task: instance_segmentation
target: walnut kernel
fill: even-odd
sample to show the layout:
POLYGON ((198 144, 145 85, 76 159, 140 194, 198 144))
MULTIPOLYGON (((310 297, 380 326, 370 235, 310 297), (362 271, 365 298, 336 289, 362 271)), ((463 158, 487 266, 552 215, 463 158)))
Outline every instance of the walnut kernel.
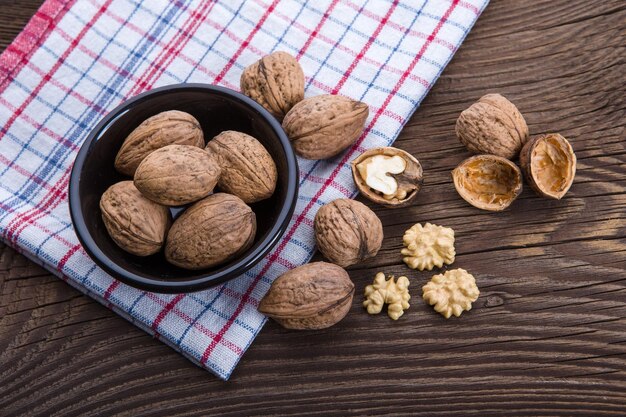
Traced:
POLYGON ((411 269, 426 270, 431 270, 435 266, 440 267, 453 263, 455 258, 455 251, 454 244, 455 238, 453 229, 427 223, 423 227, 419 222, 406 231, 403 237, 404 248, 400 252, 404 256, 403 260, 411 269))
POLYGON ((384 304, 388 304, 388 314, 391 319, 398 320, 410 306, 409 304, 410 296, 408 289, 410 283, 407 277, 403 276, 394 281, 394 276, 390 276, 388 280, 385 280, 385 274, 381 272, 376 274, 373 285, 368 285, 365 289, 365 300, 363 304, 369 314, 379 314, 382 310, 384 304))
POLYGON ((465 270, 460 269, 449 270, 444 273, 433 276, 429 283, 423 286, 423 299, 431 305, 433 305, 435 310, 441 314, 447 319, 452 315, 459 317, 463 311, 468 311, 472 309, 472 304, 478 297, 480 293, 474 277, 465 270))

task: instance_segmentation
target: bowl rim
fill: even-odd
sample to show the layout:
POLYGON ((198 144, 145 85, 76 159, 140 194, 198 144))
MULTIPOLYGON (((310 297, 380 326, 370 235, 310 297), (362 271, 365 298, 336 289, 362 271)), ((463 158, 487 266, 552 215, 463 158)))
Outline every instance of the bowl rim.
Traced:
POLYGON ((123 102, 112 110, 92 129, 79 149, 71 171, 68 196, 70 216, 74 230, 82 246, 93 261, 111 276, 133 287, 148 291, 163 293, 175 293, 194 292, 211 287, 235 278, 245 273, 266 256, 280 240, 290 223, 297 202, 299 183, 299 171, 296 157, 289 140, 280 123, 262 106, 247 96, 225 87, 199 83, 183 83, 163 86, 146 91, 123 102), (80 205, 79 185, 82 171, 87 157, 93 145, 113 122, 138 102, 147 100, 152 96, 171 93, 180 90, 198 90, 231 98, 251 108, 270 125, 278 137, 287 162, 287 171, 296 173, 288 176, 285 203, 281 208, 276 220, 263 239, 256 244, 256 248, 227 267, 214 273, 208 273, 192 279, 166 281, 143 277, 121 267, 100 249, 88 230, 80 205))

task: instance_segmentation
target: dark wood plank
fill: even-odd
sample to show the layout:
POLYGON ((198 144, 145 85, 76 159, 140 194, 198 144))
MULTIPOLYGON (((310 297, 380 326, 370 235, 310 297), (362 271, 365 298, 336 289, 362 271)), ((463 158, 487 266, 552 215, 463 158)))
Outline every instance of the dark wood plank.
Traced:
MULTIPOLYGON (((227 384, 219 381, 89 299, 0 244, 0 409, 7 415, 238 415, 245 414, 432 415, 493 416, 516 415, 626 415, 626 125, 626 6, 623 1, 548 0, 534 1, 494 0, 433 89, 402 133, 396 145, 415 154, 425 167, 425 186, 416 205, 403 211, 373 207, 384 222, 386 237, 379 257, 350 271, 359 293, 347 318, 332 329, 307 333, 288 332, 271 323, 263 330, 227 384), (577 178, 569 194, 560 202, 539 199, 527 189, 508 211, 488 214, 472 208, 457 196, 451 183, 450 170, 468 155, 454 136, 454 123, 460 111, 486 92, 500 92, 514 101, 525 115, 533 134, 556 131, 571 139, 579 160, 577 178), (458 256, 454 266, 467 269, 476 275, 482 293, 473 310, 459 319, 444 320, 420 300, 420 288, 433 274, 409 271, 400 261, 401 234, 414 223, 428 221, 455 228, 458 256), (411 309, 398 322, 365 314, 360 305, 362 290, 379 270, 410 276, 413 297, 411 309)), ((5 46, 34 11, 38 1, 16 2, 0 1, 0 45, 5 46)))

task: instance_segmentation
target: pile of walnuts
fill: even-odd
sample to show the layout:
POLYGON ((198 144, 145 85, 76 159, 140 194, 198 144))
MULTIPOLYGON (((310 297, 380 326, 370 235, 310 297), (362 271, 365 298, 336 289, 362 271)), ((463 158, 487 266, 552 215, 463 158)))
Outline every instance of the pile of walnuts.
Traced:
POLYGON ((256 235, 256 215, 248 204, 270 198, 276 188, 277 172, 275 163, 265 147, 255 138, 242 132, 225 131, 214 137, 206 144, 200 124, 192 115, 181 111, 165 111, 149 118, 132 131, 124 141, 115 159, 115 170, 133 179, 114 184, 105 191, 100 200, 100 207, 105 227, 115 243, 125 251, 138 256, 154 255, 163 249, 167 261, 182 268, 195 270, 213 267, 233 259, 251 246, 256 235), (173 222, 169 207, 176 207, 191 205, 173 222), (213 193, 217 186, 220 192, 213 193))

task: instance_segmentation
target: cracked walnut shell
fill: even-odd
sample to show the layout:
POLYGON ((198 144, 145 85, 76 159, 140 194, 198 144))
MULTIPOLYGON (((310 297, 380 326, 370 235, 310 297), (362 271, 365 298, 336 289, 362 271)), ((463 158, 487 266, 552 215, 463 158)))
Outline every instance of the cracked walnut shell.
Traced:
POLYGON ((480 293, 474 277, 465 270, 461 268, 447 271, 443 274, 434 275, 428 284, 423 286, 423 299, 431 305, 433 305, 435 310, 441 314, 447 319, 452 315, 459 317, 463 311, 467 311, 471 310, 473 301, 476 301, 480 293))
POLYGON ((528 138, 529 132, 526 122, 516 106, 504 97, 498 94, 487 94, 461 113, 456 124, 456 133, 460 141, 471 151, 475 153, 495 155, 509 159, 513 159, 517 155, 528 138))
POLYGON ((279 51, 265 56, 245 69, 241 75, 240 86, 242 92, 260 104, 278 119, 282 120, 290 109, 304 98, 304 73, 296 58, 285 52, 279 51))
POLYGON ((357 263, 376 255, 382 245, 383 235, 382 223, 375 213, 362 203, 348 199, 337 199, 320 208, 316 214, 314 224, 316 241, 319 249, 328 260, 342 267, 346 267, 357 263))
POLYGON ((204 198, 212 192, 218 180, 220 173, 220 168, 215 159, 201 148, 187 145, 168 145, 149 154, 140 164, 135 173, 134 184, 147 198, 160 204, 170 206, 178 206, 188 204, 204 198))
POLYGON ((504 158, 492 155, 476 155, 461 162, 452 172, 454 186, 461 197, 472 205, 480 209, 491 211, 500 211, 505 209, 518 197, 522 190, 522 177, 520 169, 512 162, 504 158))
POLYGON ((368 314, 379 314, 382 310, 384 304, 388 304, 388 316, 394 320, 398 320, 410 306, 409 304, 410 296, 408 289, 410 283, 407 277, 403 276, 394 281, 394 276, 390 276, 388 280, 385 280, 385 274, 381 272, 376 274, 373 284, 366 287, 364 295, 366 299, 362 304, 367 310, 368 314))
POLYGON ((420 162, 406 151, 391 147, 381 147, 368 150, 351 162, 352 173, 354 181, 361 193, 370 200, 387 207, 402 207, 411 203, 417 196, 423 182, 423 171, 420 162))
POLYGON ((329 327, 335 324, 345 317, 351 307, 355 288, 346 271, 339 266, 324 262, 315 262, 292 269, 279 277, 272 283, 269 291, 261 301, 258 308, 260 312, 272 318, 282 326, 289 329, 306 330, 321 329, 329 327))
POLYGON ((576 157, 570 144, 561 134, 547 134, 532 138, 523 148, 520 154, 520 165, 527 181, 533 190, 541 196, 556 199, 560 199, 567 193, 573 182, 576 170, 576 157))
POLYGON ((104 224, 110 236, 117 245, 125 251, 138 256, 147 256, 159 252, 164 242, 171 220, 169 209, 146 198, 134 185, 132 181, 122 181, 111 186, 102 194, 100 201, 100 208, 104 224))
POLYGON ((418 223, 413 226, 404 233, 403 240, 405 248, 401 249, 401 254, 404 255, 403 261, 412 269, 425 270, 432 270, 434 266, 441 267, 445 264, 448 265, 453 263, 455 258, 455 249, 454 244, 455 238, 453 229, 427 223, 423 226, 418 223))
POLYGON ((362 133, 369 111, 367 104, 340 95, 319 95, 302 100, 293 107, 284 118, 282 126, 290 140, 295 152, 303 158, 316 160, 330 158, 338 154, 353 144, 362 133))
POLYGON ((209 141, 206 150, 215 156, 221 168, 221 174, 218 181, 218 186, 220 190, 237 196, 247 203, 252 203, 269 198, 274 192, 277 182, 277 171, 276 164, 267 150, 257 139, 244 133, 235 131, 224 131, 209 141))
POLYGON ((155 150, 165 146, 174 144, 195 146, 200 148, 204 147, 204 136, 199 122, 190 114, 180 111, 173 110, 163 112, 148 118, 127 136, 116 156, 114 164, 116 171, 129 176, 133 176, 141 161, 149 154, 155 150))
POLYGON ((169 231, 165 247, 165 256, 167 261, 182 268, 194 270, 208 268, 221 264, 240 255, 252 245, 256 231, 256 218, 254 212, 238 197, 223 193, 215 193, 195 203, 181 214, 176 220, 169 231))

